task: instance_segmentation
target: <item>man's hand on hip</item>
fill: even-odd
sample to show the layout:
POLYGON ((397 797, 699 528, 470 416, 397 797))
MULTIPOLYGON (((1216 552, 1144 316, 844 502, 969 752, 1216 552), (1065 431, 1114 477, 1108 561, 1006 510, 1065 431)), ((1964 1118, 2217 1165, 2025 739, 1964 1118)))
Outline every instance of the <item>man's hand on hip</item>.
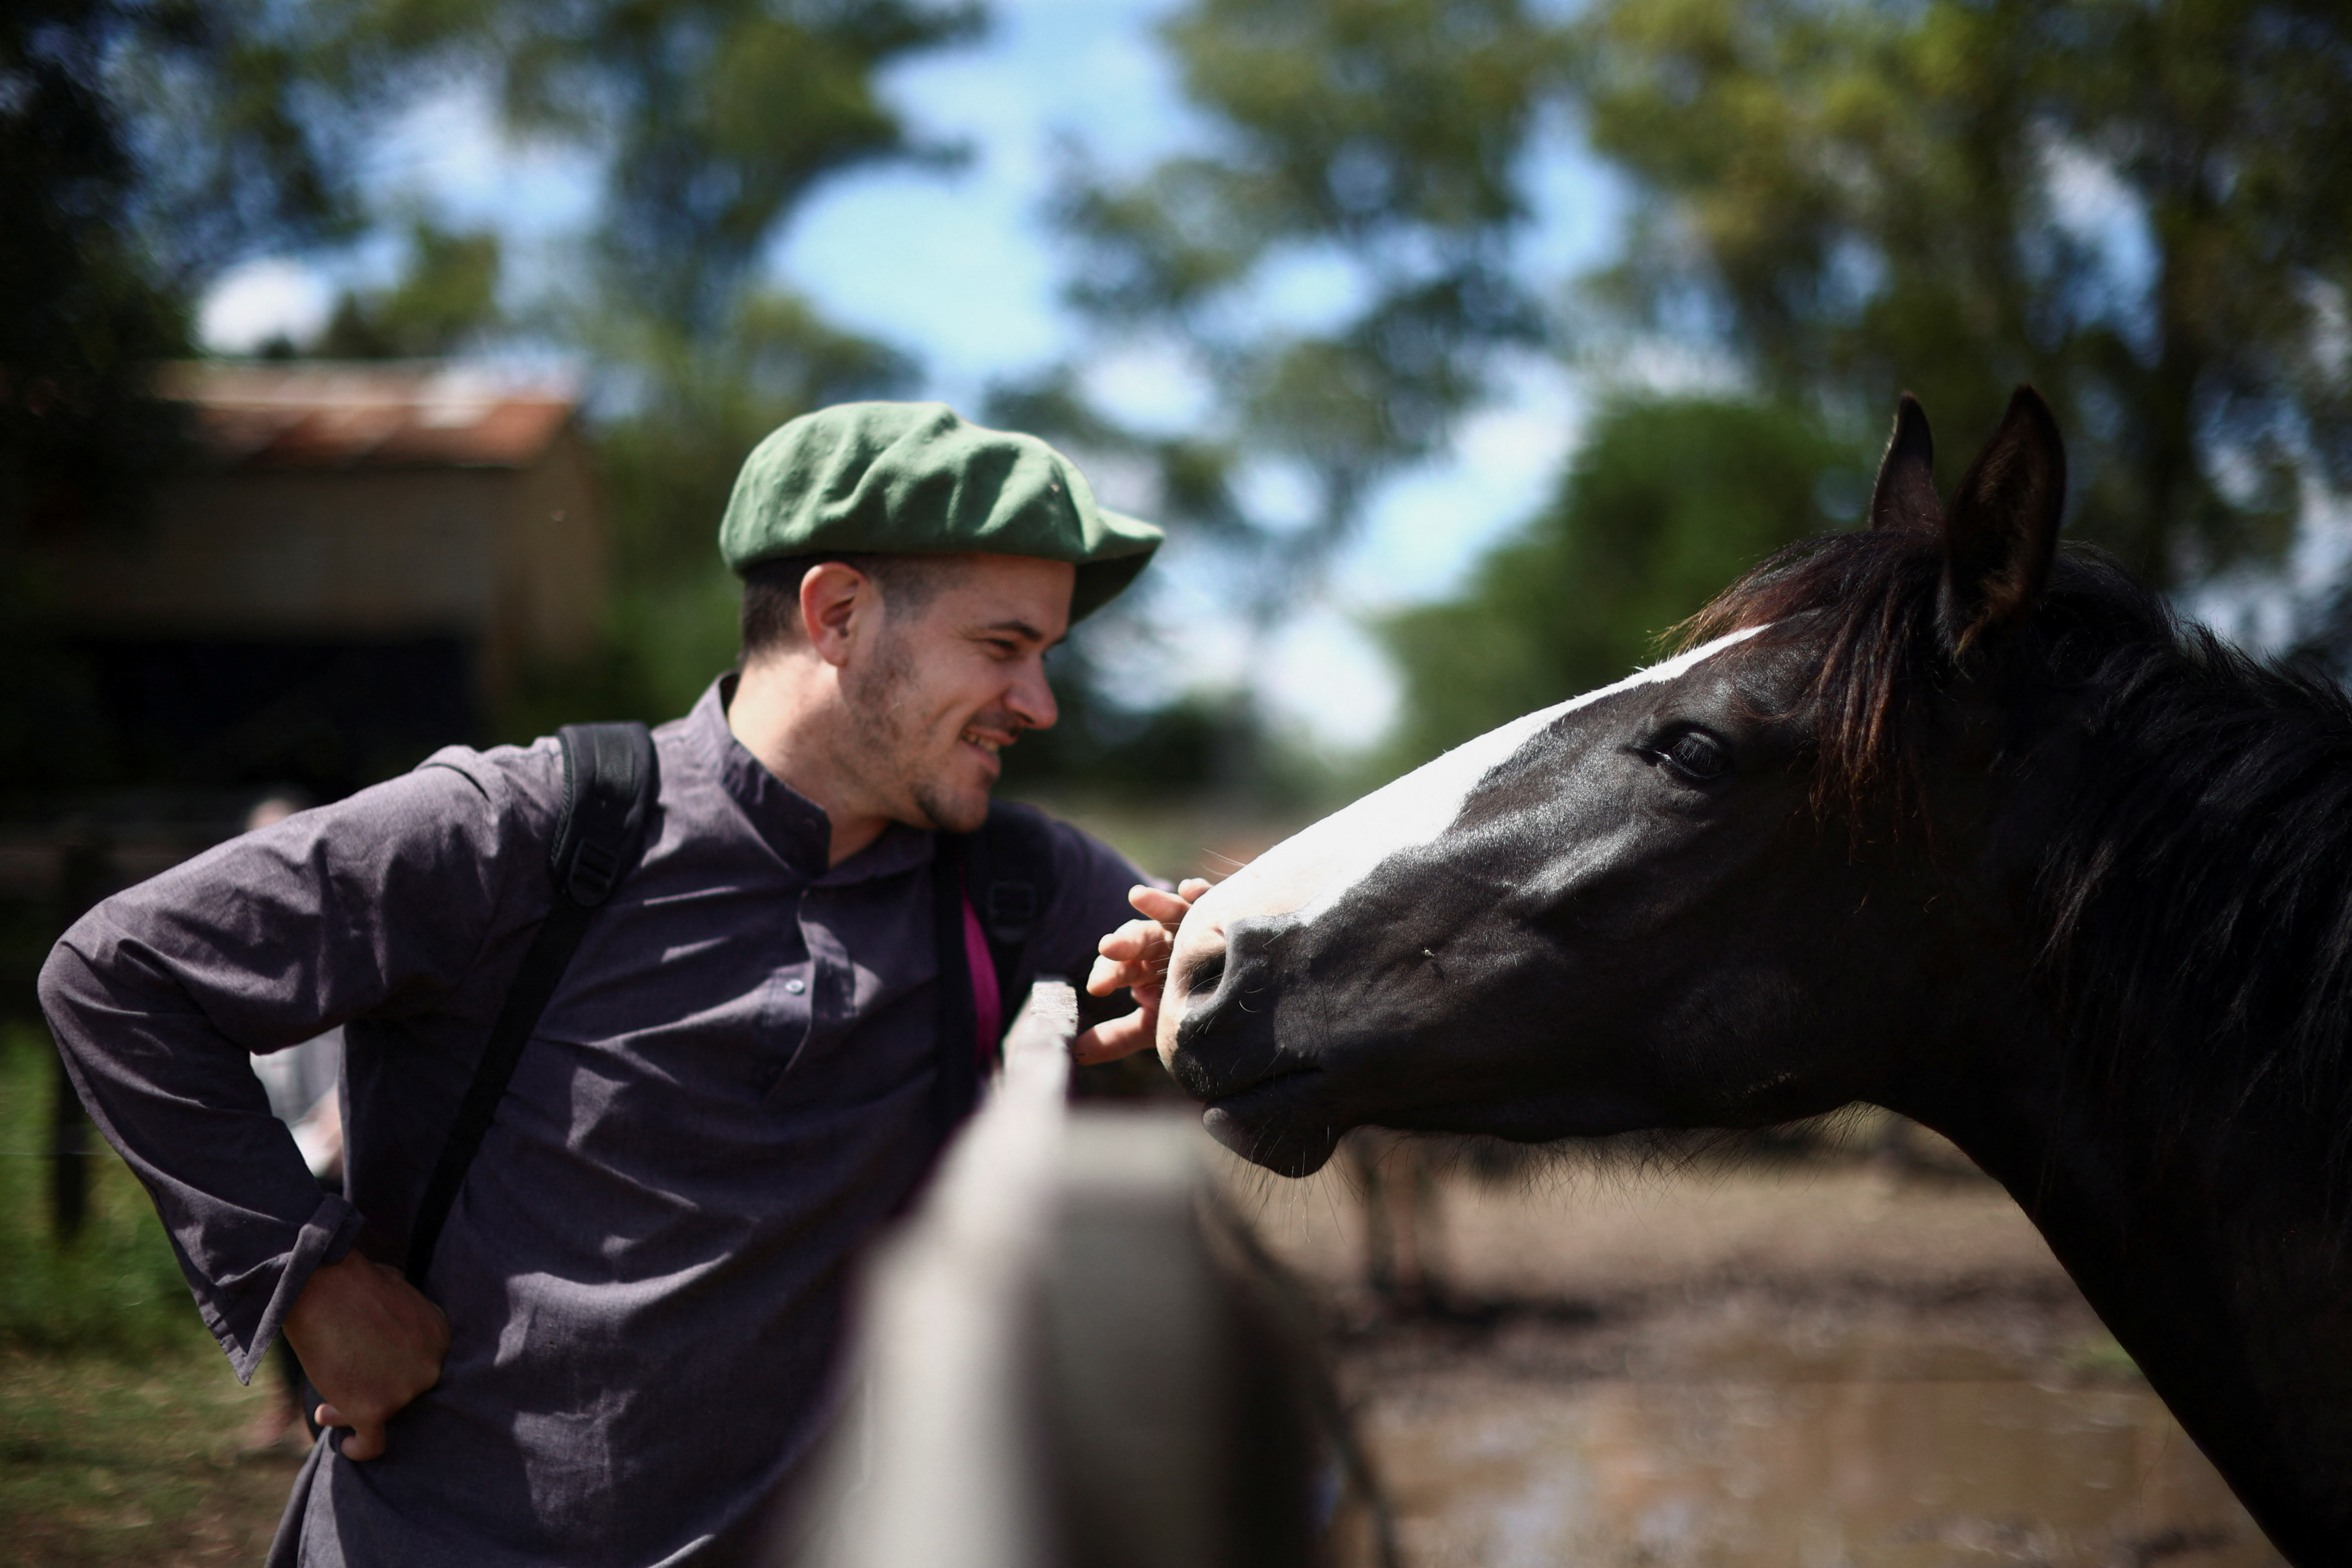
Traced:
POLYGON ((443 1310, 411 1286, 401 1272, 352 1253, 314 1271, 286 1317, 283 1327, 312 1384, 324 1399, 313 1417, 321 1427, 351 1427, 339 1450, 347 1459, 370 1460, 385 1451, 384 1425, 393 1415, 437 1382, 451 1337, 443 1310))
POLYGON ((1211 889, 1207 880, 1196 879, 1182 881, 1173 894, 1146 886, 1132 889, 1129 902, 1145 918, 1129 921, 1102 939, 1087 989, 1090 994, 1103 997, 1122 987, 1131 990, 1139 1010, 1084 1032, 1072 1042, 1073 1059, 1083 1065, 1116 1059, 1153 1046, 1163 990, 1176 931, 1192 905, 1211 889))

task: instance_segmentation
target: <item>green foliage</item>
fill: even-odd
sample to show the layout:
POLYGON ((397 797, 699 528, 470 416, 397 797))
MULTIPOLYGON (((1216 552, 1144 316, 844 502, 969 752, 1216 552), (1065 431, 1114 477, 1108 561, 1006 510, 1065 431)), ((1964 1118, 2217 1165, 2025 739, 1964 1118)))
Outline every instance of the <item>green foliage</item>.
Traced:
POLYGON ((604 170, 604 201, 593 243, 609 298, 686 331, 703 335, 724 328, 766 246, 819 182, 844 170, 885 158, 953 156, 950 149, 918 146, 875 89, 875 75, 895 60, 974 37, 982 20, 976 5, 925 5, 911 0, 530 0, 464 6, 446 0, 320 0, 339 82, 355 83, 371 75, 392 81, 391 93, 413 93, 459 75, 489 82, 512 131, 593 156, 604 170))
POLYGON ((1658 657, 1660 639, 1744 570, 1778 547, 1831 526, 1823 503, 1859 510, 1868 482, 1864 456, 1808 416, 1780 405, 1696 397, 1621 401, 1598 415, 1557 499, 1522 535, 1489 554, 1458 598, 1397 615, 1382 629, 1404 676, 1403 714, 1391 745, 1393 763, 1407 767, 1511 719, 1621 678, 1658 657))
POLYGON ((1940 0, 1898 7, 1831 0, 1606 0, 1581 28, 1581 89, 1595 147, 1639 180, 1646 207, 1602 300, 1639 328, 1709 337, 1777 392, 1874 419, 1908 386, 1959 447, 1990 426, 2013 383, 2033 381, 2060 410, 2079 479, 2077 528, 2158 574, 2177 578, 2285 542, 2302 474, 2352 482, 2352 390, 2344 326, 2352 247, 2352 27, 2342 6, 2319 0, 1940 0), (2069 203, 2105 190, 2120 199, 2070 224, 2069 203))
MULTIPOLYGON (((1399 465, 1436 449, 1456 416, 1481 395, 1493 354, 1541 338, 1540 312, 1502 263, 1508 237, 1528 215, 1518 167, 1537 114, 1564 65, 1552 31, 1512 0, 1197 0, 1162 29, 1191 99, 1217 126, 1214 150, 1171 158, 1129 183, 1087 174, 1062 216, 1085 252, 1072 296, 1114 335, 1172 339, 1192 352, 1222 396, 1215 427, 1184 442, 1128 442, 1160 467, 1171 517, 1203 523, 1251 555, 1258 613, 1270 616, 1292 596, 1296 576, 1348 535, 1370 485, 1399 465), (1338 320, 1322 331, 1272 328, 1251 305, 1251 291, 1285 266, 1329 268, 1338 320), (1256 518, 1234 502, 1234 477, 1245 464, 1271 461, 1304 475, 1315 498, 1306 519, 1256 518)), ((1067 409, 1072 432, 1108 435, 1100 411, 1067 409)))
POLYGON ((358 176, 369 129, 363 109, 379 101, 380 71, 357 68, 330 5, 276 5, 268 0, 31 0, 11 10, 28 20, 36 56, 61 48, 69 56, 122 153, 124 238, 175 299, 189 300, 221 268, 252 255, 332 242, 356 234, 365 218, 358 176))
MULTIPOLYGON (((1230 555, 1242 609, 1270 625, 1396 469, 1437 452, 1513 355, 1656 342, 1699 346, 1773 405, 1811 409, 1839 429, 1881 421, 1900 387, 1921 393, 1956 450, 1992 419, 2011 383, 2031 378, 2058 405, 2075 458, 2079 528, 2175 579, 2279 549, 2307 480, 2352 481, 2352 27, 2326 0, 1601 0, 1573 16, 1524 0, 1186 0, 1161 32, 1208 135, 1131 178, 1074 164, 1060 221, 1079 249, 1072 296, 1112 343, 1176 344, 1216 396, 1208 419, 1181 435, 1122 428, 1066 369, 1003 396, 992 415, 1150 469, 1162 517, 1230 555), (1534 136, 1571 113, 1637 194, 1636 222, 1568 342, 1517 257, 1534 136), (1266 297, 1308 279, 1319 298, 1308 323, 1269 321, 1266 297), (1296 515, 1269 516, 1248 502, 1270 471, 1305 499, 1296 515)), ((185 347, 190 289, 257 246, 319 246, 359 232, 355 159, 389 111, 457 79, 487 83, 512 129, 602 169, 604 199, 560 300, 502 301, 496 242, 412 221, 406 275, 344 300, 319 352, 376 355, 461 352, 510 331, 583 351, 609 378, 593 405, 623 568, 607 651, 591 668, 535 672, 502 730, 592 713, 673 712, 731 651, 733 593, 708 545, 735 463, 761 433, 820 400, 905 389, 910 367, 760 283, 761 260, 822 181, 880 159, 952 160, 916 139, 875 89, 879 71, 977 33, 978 6, 942 0, 26 0, 0 26, 0 740, 54 733, 75 673, 37 645, 37 585, 23 581, 11 545, 30 529, 131 514, 174 447, 139 367, 185 347)), ((1394 628, 1422 659, 1504 669, 1498 690, 1569 679, 1559 651, 1527 653, 1501 623, 1439 629, 1394 628)), ((1625 585, 1580 557, 1580 616, 1648 630, 1684 587, 1625 585)), ((1038 752, 1110 768, 1128 715, 1077 707, 1090 733, 1038 752)), ((1584 660, 1594 679, 1629 661, 1612 630, 1584 660)), ((1254 776, 1218 726, 1219 776, 1254 776)))
POLYGON ((0 1341, 32 1347, 132 1356, 210 1343, 148 1195, 124 1164, 93 1134, 89 1210, 82 1233, 70 1245, 60 1247, 48 1233, 48 1119, 57 1075, 54 1048, 37 1026, 0 1023, 0 1341))
MULTIPOLYGON (((618 287, 635 308, 690 331, 723 326, 762 247, 822 179, 877 159, 950 155, 947 149, 917 147, 873 87, 876 73, 894 60, 973 37, 982 18, 976 5, 937 6, 887 0, 505 0, 483 40, 501 70, 508 116, 520 130, 577 142, 607 156, 607 207, 598 241, 618 287)), ((420 0, 384 0, 393 10, 415 9, 420 0)))
POLYGON ((1427 264, 1407 253, 1422 244, 1437 247, 1439 268, 1468 269, 1486 259, 1499 231, 1528 216, 1515 168, 1535 110, 1560 62, 1548 33, 1513 0, 1199 0, 1163 28, 1191 100, 1215 119, 1228 143, 1214 155, 1173 157, 1129 186, 1093 186, 1076 197, 1069 216, 1097 253, 1074 294, 1084 304, 1129 316, 1202 308, 1285 246, 1339 242, 1365 247, 1362 264, 1403 285, 1427 264))
POLYGON ((498 290, 501 268, 501 244, 495 232, 452 233, 420 216, 410 221, 410 262, 403 277, 391 288, 377 291, 343 293, 311 353, 322 358, 356 360, 441 357, 457 353, 500 323, 498 290))
MULTIPOLYGON (((1174 434, 1131 429, 1095 401, 1068 366, 995 397, 990 417, 1049 436, 1094 461, 1116 458, 1152 475, 1154 519, 1224 557, 1234 605, 1262 633, 1291 607, 1325 559, 1351 536, 1372 489, 1400 467, 1440 449, 1457 417, 1482 398, 1499 357, 1542 343, 1544 312, 1505 265, 1510 239, 1528 216, 1521 165, 1538 112, 1565 78, 1555 31, 1516 0, 1193 0, 1161 27, 1189 98, 1214 127, 1208 143, 1129 178, 1110 178, 1076 156, 1060 224, 1080 247, 1069 294, 1109 342, 1177 345, 1217 399, 1202 426, 1174 434), (1260 295, 1302 269, 1318 280, 1325 310, 1312 325, 1268 320, 1260 295), (1251 506, 1248 478, 1269 472, 1292 479, 1304 510, 1278 517, 1251 506)), ((1199 696, 1155 718, 1126 713, 1114 703, 1066 703, 1067 733, 1039 745, 1028 763, 1133 790, 1204 789, 1223 799, 1297 793, 1248 700, 1199 696)), ((1104 642, 1129 605, 1079 633, 1081 651, 1104 642)))
MULTIPOLYGON (((1776 408, 1810 410, 1839 430, 1879 425, 1906 387, 1922 395, 1953 450, 1969 448, 2019 381, 2035 382, 2060 409, 2074 459, 2076 528, 2175 582, 2283 547, 2307 483, 2352 484, 2352 24, 2330 0, 1603 0, 1565 19, 1496 0, 1192 0, 1164 29, 1190 98, 1213 126, 1201 145, 1127 183, 1088 179, 1064 215, 1084 250, 1073 292, 1110 336, 1175 342, 1196 357, 1221 401, 1211 429, 1126 447, 1185 478, 1204 521, 1249 554, 1255 605, 1269 619, 1296 598, 1298 566, 1334 548, 1384 475, 1438 448, 1507 354, 1527 346, 1572 348, 1603 382, 1660 342, 1696 350, 1776 408), (1636 197, 1619 255, 1580 291, 1578 312, 1548 332, 1511 254, 1527 206, 1520 172, 1532 127, 1551 111, 1572 111, 1636 197), (1304 262, 1332 278, 1334 326, 1303 332, 1270 329, 1249 301, 1268 275, 1304 262), (1310 516, 1277 526, 1237 505, 1235 475, 1271 460, 1312 480, 1310 516)), ((1645 563, 1562 521, 1587 504, 1570 498, 1480 578, 1502 615, 1476 594, 1388 628, 1412 683, 1410 754, 1630 668, 1649 635, 1687 613, 1774 532, 1691 492, 1645 563), (1591 629, 1545 628, 1532 598, 1575 584, 1549 616, 1591 629)), ((1738 456, 1774 496, 1807 497, 1826 440, 1795 413, 1757 414, 1738 456)), ((1659 417, 1656 438, 1692 440, 1691 467, 1728 436, 1659 417)), ((1066 430, 1117 442, 1061 382, 1066 430)))
POLYGON ((10 216, 0 230, 0 559, 32 529, 68 527, 96 518, 121 519, 178 446, 176 424, 144 388, 145 366, 185 342, 184 306, 127 234, 135 177, 131 153, 101 85, 112 34, 131 28, 131 18, 110 7, 67 3, 11 8, 0 19, 0 208, 10 216))

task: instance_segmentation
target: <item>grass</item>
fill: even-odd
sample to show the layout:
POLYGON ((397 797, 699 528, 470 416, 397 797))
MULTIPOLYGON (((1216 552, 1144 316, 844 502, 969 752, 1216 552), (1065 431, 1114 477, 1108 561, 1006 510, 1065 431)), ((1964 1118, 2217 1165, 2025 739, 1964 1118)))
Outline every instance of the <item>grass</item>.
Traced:
POLYGON ((37 1026, 0 1024, 0 1342, 30 1348, 105 1352, 131 1358, 211 1343, 145 1192, 92 1129, 88 1134, 89 1205, 82 1232, 69 1246, 58 1246, 50 1232, 48 1120, 57 1070, 50 1041, 37 1026))
POLYGON ((116 1565, 257 1563, 266 1552, 299 1458, 285 1448, 247 1457, 238 1452, 238 1433, 275 1391, 240 1387, 215 1351, 209 1361, 182 1352, 134 1363, 102 1354, 0 1348, 0 1563, 11 1568, 112 1568, 116 1565))
POLYGON ((59 1247, 49 1234, 47 1121, 55 1072, 48 1039, 37 1026, 0 1024, 0 1568, 257 1563, 268 1546, 297 1459, 283 1449, 248 1458, 238 1453, 242 1429, 278 1395, 266 1374, 242 1388, 201 1322, 143 1188, 93 1133, 86 1225, 72 1245, 59 1247))

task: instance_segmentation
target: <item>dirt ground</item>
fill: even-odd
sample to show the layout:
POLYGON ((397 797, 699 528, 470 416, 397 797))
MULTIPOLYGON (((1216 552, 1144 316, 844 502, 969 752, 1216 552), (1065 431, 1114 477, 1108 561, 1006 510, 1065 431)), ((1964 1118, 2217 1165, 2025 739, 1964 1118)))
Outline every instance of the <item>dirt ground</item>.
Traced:
POLYGON ((1301 1184, 1229 1167, 1230 1187, 1273 1251, 1313 1286, 1331 1325, 1338 1374, 1389 1491, 1402 1561, 1415 1567, 1564 1563, 1680 1568, 1921 1568, 1999 1563, 2095 1568, 2265 1568, 2280 1561, 2137 1375, 2009 1197, 1946 1147, 1915 1133, 1903 1164, 1851 1154, 1762 1163, 1725 1160, 1564 1166, 1496 1181, 1381 1162, 1391 1216, 1409 1208, 1428 1278, 1418 1303, 1370 1288, 1365 1172, 1341 1162, 1301 1184))
MULTIPOLYGON (((1565 1563, 1603 1568, 2273 1568, 2279 1562, 2098 1323, 2005 1194, 1933 1146, 1900 1168, 1848 1153, 1770 1163, 1712 1161, 1559 1165, 1495 1182, 1457 1170, 1380 1166, 1392 1217, 1407 1214, 1429 1275, 1418 1307, 1370 1287, 1364 1173, 1340 1163, 1303 1184, 1229 1164, 1234 1202, 1319 1302, 1340 1384, 1384 1485, 1400 1561, 1409 1568, 1503 1568, 1565 1563)), ((0 1351, 0 1565, 257 1562, 292 1473, 291 1453, 239 1457, 236 1437, 268 1392, 238 1388, 208 1344, 138 1359, 0 1351)))

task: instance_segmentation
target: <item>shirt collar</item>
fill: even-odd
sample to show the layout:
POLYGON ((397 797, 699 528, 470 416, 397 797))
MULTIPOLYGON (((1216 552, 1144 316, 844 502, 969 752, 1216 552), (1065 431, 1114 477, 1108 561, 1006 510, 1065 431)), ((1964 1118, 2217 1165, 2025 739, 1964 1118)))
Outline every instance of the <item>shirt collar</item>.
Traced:
POLYGON ((727 710, 739 682, 737 672, 728 672, 708 688, 688 717, 687 726, 723 789, 762 838, 791 868, 814 882, 841 884, 892 874, 930 860, 935 845, 932 832, 893 822, 875 842, 835 867, 827 868, 831 827, 824 810, 773 774, 735 738, 727 721, 727 710))

